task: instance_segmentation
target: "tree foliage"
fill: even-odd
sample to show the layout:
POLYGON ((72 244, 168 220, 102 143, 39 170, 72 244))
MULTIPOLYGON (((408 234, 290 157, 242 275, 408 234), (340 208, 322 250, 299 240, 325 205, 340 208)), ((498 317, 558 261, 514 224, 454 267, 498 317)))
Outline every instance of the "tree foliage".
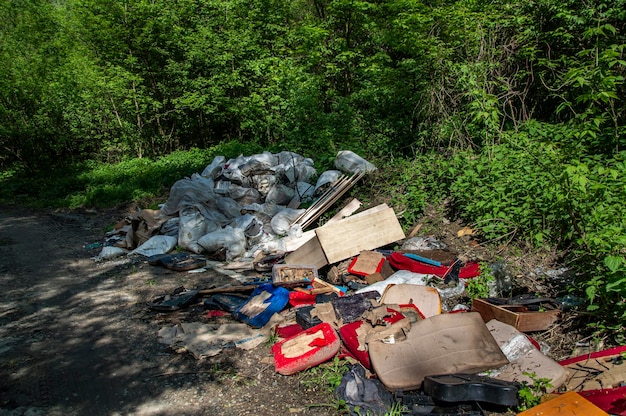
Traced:
POLYGON ((0 166, 36 171, 71 160, 115 162, 135 158, 154 158, 178 150, 209 147, 232 141, 323 155, 348 147, 373 159, 407 158, 399 167, 406 192, 396 196, 399 201, 418 210, 430 191, 450 195, 466 220, 477 222, 487 238, 508 236, 566 248, 572 255, 572 265, 588 276, 580 286, 593 310, 608 307, 620 319, 626 316, 626 244, 624 196, 626 25, 626 0, 488 0, 149 0, 2 0, 0 12, 0 166))

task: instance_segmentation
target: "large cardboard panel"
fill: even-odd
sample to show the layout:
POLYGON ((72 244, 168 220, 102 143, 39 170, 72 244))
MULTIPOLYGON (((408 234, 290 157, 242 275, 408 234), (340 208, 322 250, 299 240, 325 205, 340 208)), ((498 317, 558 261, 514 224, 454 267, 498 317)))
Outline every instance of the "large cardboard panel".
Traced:
POLYGON ((551 387, 547 389, 548 394, 559 388, 565 382, 567 374, 565 368, 555 361, 538 350, 522 332, 518 330, 513 326, 497 320, 493 319, 485 324, 493 337, 507 357, 511 360, 510 364, 499 369, 497 374, 493 377, 505 381, 513 381, 522 383, 533 384, 533 377, 537 379, 549 379, 551 387))
POLYGON ((436 288, 428 286, 415 285, 411 284, 399 284, 397 285, 389 286, 384 295, 381 302, 385 304, 414 304, 426 318, 441 314, 442 304, 440 295, 436 288))
POLYGON ((398 389, 409 390, 420 388, 424 377, 431 375, 459 373, 478 373, 486 370, 499 368, 509 362, 492 336, 478 313, 470 312, 468 313, 440 314, 414 323, 404 339, 396 339, 394 344, 377 341, 368 343, 371 362, 377 376, 388 389, 393 391, 398 389))
POLYGON ((349 217, 336 223, 316 229, 317 237, 326 257, 328 263, 335 263, 359 254, 362 250, 372 250, 406 238, 392 208, 388 208, 365 216, 349 217))

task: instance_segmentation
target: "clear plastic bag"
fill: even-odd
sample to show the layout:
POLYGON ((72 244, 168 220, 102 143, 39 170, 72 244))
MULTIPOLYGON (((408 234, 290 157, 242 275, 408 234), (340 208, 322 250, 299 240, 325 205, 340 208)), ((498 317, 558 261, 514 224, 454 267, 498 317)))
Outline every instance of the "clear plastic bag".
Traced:
POLYGON ((360 172, 370 173, 376 170, 376 167, 374 165, 355 153, 351 151, 347 150, 343 150, 338 152, 334 162, 335 167, 340 170, 345 172, 354 174, 360 172))

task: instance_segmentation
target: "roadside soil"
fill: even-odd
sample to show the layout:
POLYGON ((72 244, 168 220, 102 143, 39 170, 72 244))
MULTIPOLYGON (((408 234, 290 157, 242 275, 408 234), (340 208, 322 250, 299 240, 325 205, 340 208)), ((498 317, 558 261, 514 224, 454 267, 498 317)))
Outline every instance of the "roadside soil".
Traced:
POLYGON ((106 227, 124 218, 125 212, 30 212, 20 209, 5 208, 0 211, 0 394, 0 415, 239 415, 328 414, 328 409, 320 405, 328 402, 329 396, 324 389, 305 389, 296 376, 286 377, 275 373, 269 357, 269 345, 262 345, 250 351, 232 349, 210 359, 197 360, 191 355, 170 350, 167 345, 158 342, 157 335, 159 328, 181 322, 208 321, 201 306, 174 313, 156 313, 147 308, 148 302, 181 286, 209 288, 238 282, 213 271, 194 274, 173 271, 126 259, 97 262, 92 259, 101 249, 84 249, 85 244, 102 241, 106 227))
MULTIPOLYGON (((5 206, 0 213, 0 415, 287 415, 324 415, 337 413, 332 406, 334 399, 326 386, 306 387, 301 375, 282 376, 274 372, 268 343, 251 350, 230 349, 212 358, 199 360, 187 353, 172 350, 158 342, 157 332, 161 327, 183 322, 218 322, 227 318, 208 318, 202 305, 171 313, 156 313, 146 306, 154 299, 181 286, 188 288, 209 288, 239 282, 213 270, 200 273, 176 272, 126 258, 99 262, 93 260, 101 248, 86 248, 92 243, 102 241, 107 227, 125 217, 127 210, 95 211, 32 211, 5 206)), ((499 257, 510 261, 514 280, 521 278, 537 292, 555 292, 555 284, 531 270, 552 267, 557 254, 515 254, 515 260, 500 253, 499 257)), ((456 241, 458 252, 468 252, 474 258, 488 260, 496 256, 469 240, 456 238, 460 225, 442 219, 439 211, 423 218, 422 233, 437 233, 441 238, 456 241)), ((578 331, 574 315, 569 315, 551 330, 538 335, 540 342, 550 346, 550 355, 558 360, 570 356, 575 340, 584 339, 584 334, 578 331)))

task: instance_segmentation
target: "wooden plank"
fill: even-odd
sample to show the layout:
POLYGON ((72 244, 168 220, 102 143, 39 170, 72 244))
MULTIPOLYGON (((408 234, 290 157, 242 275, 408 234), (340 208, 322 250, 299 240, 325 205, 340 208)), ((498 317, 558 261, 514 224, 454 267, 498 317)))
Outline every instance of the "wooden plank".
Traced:
POLYGON ((296 250, 285 257, 285 263, 289 265, 311 265, 319 269, 328 264, 328 260, 327 260, 317 237, 315 236, 308 241, 296 250))
POLYGON ((284 248, 286 252, 291 252, 296 250, 299 248, 312 238, 316 237, 315 230, 310 230, 305 232, 299 237, 294 237, 286 236, 288 237, 283 237, 282 241, 284 242, 284 248))
POLYGON ((372 250, 406 238, 392 208, 388 208, 366 215, 349 217, 336 223, 316 229, 317 239, 329 264, 341 261, 358 254, 364 250, 372 250))
POLYGON ((341 175, 338 179, 334 181, 328 189, 319 197, 314 201, 312 205, 307 208, 303 213, 294 220, 293 224, 301 224, 308 218, 313 215, 315 211, 319 209, 322 204, 336 191, 336 187, 345 181, 347 177, 345 175, 341 175))
POLYGON ((359 172, 351 177, 346 181, 342 183, 330 197, 323 203, 321 207, 317 209, 311 217, 304 222, 301 223, 303 229, 307 228, 310 225, 320 216, 327 210, 340 198, 360 180, 366 174, 363 172, 359 172))
POLYGON ((339 221, 353 214, 357 210, 359 209, 362 204, 357 198, 353 198, 349 203, 323 225, 331 224, 335 222, 339 221))

